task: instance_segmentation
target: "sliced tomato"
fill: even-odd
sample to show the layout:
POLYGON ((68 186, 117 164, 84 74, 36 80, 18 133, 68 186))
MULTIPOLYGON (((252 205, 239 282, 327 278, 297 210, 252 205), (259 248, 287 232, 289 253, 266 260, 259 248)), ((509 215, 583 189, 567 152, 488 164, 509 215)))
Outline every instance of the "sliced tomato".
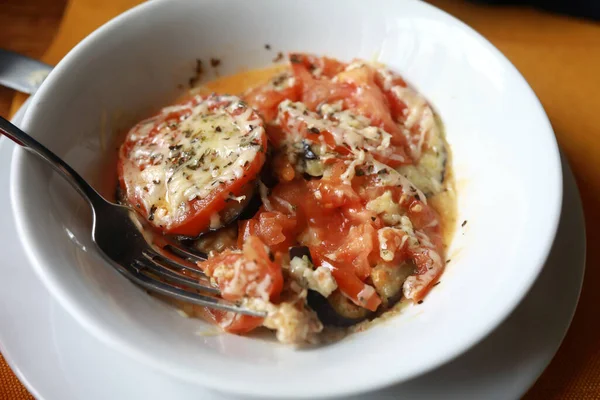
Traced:
POLYGON ((234 96, 222 96, 212 95, 207 97, 195 96, 183 103, 164 109, 155 116, 140 123, 130 130, 119 152, 118 169, 119 181, 127 202, 139 211, 159 230, 165 233, 194 237, 211 228, 219 228, 222 224, 221 217, 228 213, 229 208, 240 205, 231 198, 249 198, 254 188, 254 183, 264 163, 267 140, 262 121, 258 114, 234 96))
MULTIPOLYGON (((232 267, 237 261, 243 258, 243 254, 241 252, 232 250, 226 250, 209 258, 206 261, 198 262, 198 266, 209 276, 213 276, 214 272, 219 266, 224 265, 228 267, 232 267)), ((223 281, 223 285, 227 282, 223 281)), ((244 295, 239 295, 242 297, 244 295)), ((233 299, 237 300, 238 298, 233 299)))
POLYGON ((408 204, 407 209, 407 214, 413 225, 414 229, 420 230, 427 236, 434 246, 438 253, 442 254, 443 244, 441 227, 439 214, 430 206, 417 199, 412 198, 408 204))
MULTIPOLYGON (((309 125, 300 117, 293 114, 297 114, 295 109, 296 105, 290 105, 280 110, 279 118, 281 125, 284 137, 290 141, 295 142, 302 140, 312 143, 318 143, 323 142, 331 149, 343 156, 350 155, 352 151, 346 146, 338 145, 332 133, 326 129, 317 129, 309 125), (294 109, 294 113, 290 112, 294 109)), ((321 119, 320 116, 312 111, 305 110, 311 118, 321 119)), ((285 141, 277 136, 274 140, 281 145, 285 141)), ((333 122, 327 121, 324 123, 329 124, 333 127, 333 122)))
POLYGON ((440 226, 437 224, 433 225, 431 224, 439 220, 439 216, 435 210, 431 207, 420 200, 411 197, 411 199, 407 206, 407 214, 413 225, 414 229, 422 229, 427 228, 433 226, 440 226))
POLYGON ((329 209, 336 208, 349 204, 356 203, 359 199, 357 195, 354 191, 351 185, 337 182, 332 182, 323 179, 319 181, 311 181, 307 184, 314 196, 323 208, 329 209))
POLYGON ((377 183, 377 174, 367 174, 369 175, 356 176, 352 182, 352 186, 361 199, 366 203, 379 197, 386 192, 391 192, 393 201, 402 205, 404 205, 403 201, 405 201, 402 197, 403 192, 402 187, 381 185, 377 183))
POLYGON ((297 237, 307 224, 307 213, 317 208, 306 204, 310 201, 305 181, 298 179, 287 182, 281 182, 274 188, 272 193, 269 197, 269 210, 262 206, 251 220, 240 221, 238 232, 238 245, 241 246, 249 236, 257 236, 267 244, 276 253, 287 253, 289 248, 297 243, 297 237))
POLYGON ((361 202, 359 203, 355 203, 342 207, 341 211, 345 218, 349 220, 351 224, 356 226, 364 224, 369 224, 376 229, 378 229, 384 225, 380 217, 374 212, 366 209, 364 204, 361 202))
POLYGON ((235 334, 245 334, 257 328, 262 325, 263 318, 250 316, 246 315, 207 308, 206 311, 207 317, 217 325, 221 327, 224 331, 235 334))
POLYGON ((357 277, 351 269, 345 268, 339 263, 317 253, 316 257, 318 265, 323 266, 330 269, 332 274, 336 281, 340 290, 345 295, 357 305, 375 312, 381 303, 381 299, 377 294, 373 287, 365 283, 357 277))
MULTIPOLYGON (((279 119, 282 135, 278 131, 274 141, 280 144, 286 140, 296 142, 301 140, 313 143, 324 143, 343 158, 351 155, 352 151, 343 136, 336 138, 332 132, 335 132, 339 122, 322 118, 318 113, 299 108, 303 106, 296 103, 291 103, 279 108, 279 119), (318 128, 306 122, 319 120, 318 128)), ((404 137, 396 131, 397 140, 393 135, 387 147, 372 152, 375 159, 392 167, 409 164, 411 160, 407 155, 404 147, 405 141, 404 137)), ((315 96, 314 104, 320 104, 328 101, 319 92, 313 92, 314 88, 310 88, 308 96, 315 96)), ((355 98, 344 95, 343 100, 350 105, 359 104, 358 113, 366 113, 360 108, 365 104, 362 100, 358 103, 355 98)), ((381 127, 382 123, 375 121, 371 125, 381 127)), ((305 105, 308 109, 314 100, 309 100, 305 105)))
POLYGON ((371 258, 372 262, 377 263, 387 263, 391 262, 395 265, 399 265, 407 258, 406 234, 399 229, 384 229, 379 231, 377 236, 375 237, 377 249, 384 248, 385 252, 388 252, 387 258, 390 255, 394 256, 390 261, 389 258, 383 259, 379 250, 372 253, 371 258))
POLYGON ((340 247, 334 252, 327 256, 334 258, 336 262, 343 263, 347 265, 352 265, 355 275, 363 281, 369 277, 372 269, 369 262, 369 257, 374 248, 374 243, 376 239, 375 229, 368 222, 367 224, 351 226, 340 247))
POLYGON ((273 166, 275 175, 280 182, 287 182, 291 181, 295 178, 296 172, 294 167, 288 158, 286 154, 282 153, 277 153, 273 158, 273 166))
POLYGON ((277 211, 265 211, 257 213, 257 217, 250 220, 240 222, 240 233, 238 237, 238 243, 246 241, 251 236, 255 236, 259 238, 275 252, 287 252, 288 249, 296 243, 296 218, 277 211))
POLYGON ((361 90, 354 92, 352 98, 347 99, 346 101, 350 109, 357 111, 358 114, 363 115, 371 119, 374 124, 380 125, 390 133, 397 131, 396 125, 392 118, 389 107, 388 101, 375 81, 375 70, 369 66, 365 64, 361 66, 341 73, 337 75, 336 79, 341 82, 345 82, 361 88, 361 90))
POLYGON ((277 116, 279 103, 287 99, 294 101, 298 100, 300 95, 299 86, 293 79, 288 79, 292 76, 287 72, 278 75, 266 84, 258 86, 250 90, 243 96, 245 101, 253 107, 264 119, 268 123, 274 120, 277 116))
POLYGON ((406 81, 399 75, 390 70, 389 70, 382 66, 382 67, 376 68, 375 82, 380 88, 384 93, 392 87, 397 86, 406 87, 407 85, 406 81))
POLYGON ((405 110, 407 109, 407 105, 403 102, 395 95, 393 93, 391 89, 397 86, 404 88, 406 88, 407 84, 401 76, 383 67, 375 68, 375 82, 385 97, 389 105, 392 117, 397 122, 403 122, 406 118, 405 110))
POLYGON ((374 152, 373 155, 374 159, 382 163, 394 168, 404 165, 411 164, 412 162, 411 158, 407 154, 406 150, 403 146, 391 144, 389 148, 379 152, 374 152))
POLYGON ((406 140, 393 118, 388 100, 376 82, 376 71, 370 66, 365 64, 361 66, 341 73, 336 77, 339 82, 345 82, 360 87, 360 90, 356 90, 351 97, 345 100, 347 107, 352 110, 371 119, 373 124, 382 128, 392 135, 392 144, 398 147, 396 151, 399 155, 401 150, 406 144, 406 140))
POLYGON ((318 79, 314 77, 303 63, 292 63, 292 68, 295 78, 297 79, 300 90, 300 100, 311 110, 315 111, 320 104, 326 103, 330 103, 350 97, 356 89, 355 85, 339 82, 335 82, 328 79, 318 79))
POLYGON ((325 77, 331 79, 346 68, 347 64, 335 59, 327 57, 321 57, 309 54, 301 53, 290 53, 289 56, 290 63, 293 65, 301 65, 309 71, 313 76, 317 75, 317 77, 325 77))
MULTIPOLYGON (((211 219, 214 214, 223 212, 227 207, 236 204, 230 203, 232 198, 239 197, 249 197, 254 188, 254 182, 243 182, 247 178, 242 178, 222 187, 217 191, 211 192, 211 195, 201 199, 195 199, 190 202, 191 211, 182 221, 179 225, 165 229, 164 232, 170 234, 175 234, 193 237, 198 235, 211 227, 211 219)), ((245 173, 249 176, 256 177, 260 171, 260 167, 264 162, 264 156, 259 156, 257 160, 251 164, 245 169, 245 173)))
POLYGON ((283 279, 281 266, 274 263, 270 258, 264 243, 257 236, 248 236, 243 245, 242 252, 227 250, 210 258, 206 261, 198 263, 199 267, 209 276, 215 279, 220 289, 222 297, 227 300, 236 301, 240 300, 244 297, 256 297, 274 301, 278 299, 283 286, 283 279))
POLYGON ((271 124, 267 124, 265 127, 267 136, 270 143, 276 148, 280 148, 284 144, 286 139, 286 135, 279 125, 271 124))
POLYGON ((389 104, 390 104, 390 110, 393 117, 396 121, 404 121, 406 113, 408 108, 406 104, 402 101, 399 98, 389 91, 388 90, 385 94, 389 104))
POLYGON ((348 166, 343 160, 336 160, 330 167, 328 174, 320 180, 316 180, 308 182, 307 186, 313 195, 324 208, 338 208, 345 205, 356 204, 360 200, 358 196, 351 185, 342 179, 343 175, 347 172, 348 166))

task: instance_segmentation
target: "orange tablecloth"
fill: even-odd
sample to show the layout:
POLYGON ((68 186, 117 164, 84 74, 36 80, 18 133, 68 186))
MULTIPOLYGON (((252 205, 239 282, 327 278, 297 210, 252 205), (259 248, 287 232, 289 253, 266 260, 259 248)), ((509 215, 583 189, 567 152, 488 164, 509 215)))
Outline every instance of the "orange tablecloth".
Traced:
MULTIPOLYGON (((600 260, 600 229, 596 223, 600 222, 600 128, 600 24, 540 12, 527 8, 500 8, 473 5, 462 0, 430 0, 436 5, 461 19, 484 35, 506 55, 524 75, 541 100, 551 120, 559 142, 566 154, 576 175, 582 196, 586 217, 587 238, 589 245, 586 276, 581 300, 571 328, 561 348, 549 367, 526 395, 526 399, 600 399, 600 322, 597 311, 600 300, 600 271, 596 269, 600 260)), ((90 32, 110 18, 140 2, 140 0, 71 0, 56 38, 43 60, 52 64, 59 61, 69 49, 90 32)), ((27 394, 0 357, 0 399, 27 399, 27 394)), ((13 113, 20 105, 25 97, 17 97, 12 107, 13 113)))

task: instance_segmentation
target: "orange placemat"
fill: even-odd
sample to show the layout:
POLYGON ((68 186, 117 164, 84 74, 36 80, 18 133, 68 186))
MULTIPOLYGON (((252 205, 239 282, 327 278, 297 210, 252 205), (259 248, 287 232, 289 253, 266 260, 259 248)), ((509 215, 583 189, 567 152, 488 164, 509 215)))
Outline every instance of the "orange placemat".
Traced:
MULTIPOLYGON (((580 303, 571 328, 561 348, 549 367, 525 397, 529 400, 563 399, 572 400, 600 399, 600 322, 596 308, 600 301, 600 270, 596 268, 600 261, 600 246, 595 245, 600 239, 600 229, 594 222, 600 221, 600 24, 549 14, 526 8, 501 8, 474 5, 461 0, 430 0, 430 2, 463 20, 484 35, 506 55, 524 75, 541 100, 551 120, 559 142, 566 154, 574 171, 581 191, 586 217, 587 238, 589 245, 586 276, 580 303)), ((141 1, 137 0, 71 0, 56 38, 44 58, 47 63, 55 64, 73 46, 87 34, 107 20, 141 1)), ((28 398, 26 392, 17 382, 0 357, 0 400, 28 398)), ((26 97, 18 95, 11 110, 16 111, 26 97)))
POLYGON ((31 399, 33 398, 15 376, 2 356, 0 354, 0 400, 27 399, 31 399))

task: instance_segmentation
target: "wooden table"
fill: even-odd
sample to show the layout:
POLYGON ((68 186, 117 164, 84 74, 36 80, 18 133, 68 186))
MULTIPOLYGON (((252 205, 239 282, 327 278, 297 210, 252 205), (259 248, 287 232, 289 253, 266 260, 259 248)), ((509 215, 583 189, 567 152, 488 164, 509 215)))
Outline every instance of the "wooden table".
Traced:
MULTIPOLYGON (((67 0, 0 0, 0 48, 15 51, 37 59, 41 58, 49 46, 59 26, 67 0), (30 28, 35 25, 35 29, 30 28)), ((9 114, 14 92, 7 88, 0 86, 0 115, 5 117, 9 114)))
MULTIPOLYGON (((567 156, 577 178, 585 210, 588 246, 586 275, 582 295, 571 329, 552 363, 525 397, 529 399, 600 399, 600 323, 597 310, 600 298, 600 248, 597 244, 600 240, 600 92, 600 25, 592 22, 554 15, 527 8, 478 6, 461 0, 430 0, 430 2, 456 16, 483 34, 507 56, 523 74, 538 95, 550 118, 560 145, 567 156)), ((89 32, 111 17, 128 8, 141 0, 70 0, 67 5, 67 0, 0 0, 0 47, 15 50, 34 57, 44 56, 44 61, 52 64, 57 62, 68 50, 89 32), (59 22, 63 11, 65 16, 59 30, 59 22), (55 40, 50 44, 55 31, 55 40), (35 31, 30 28, 35 24, 35 31)), ((28 394, 17 382, 0 358, 0 400, 27 398, 28 394)), ((15 111, 25 96, 14 97, 10 91, 0 88, 0 115, 6 116, 15 111)))

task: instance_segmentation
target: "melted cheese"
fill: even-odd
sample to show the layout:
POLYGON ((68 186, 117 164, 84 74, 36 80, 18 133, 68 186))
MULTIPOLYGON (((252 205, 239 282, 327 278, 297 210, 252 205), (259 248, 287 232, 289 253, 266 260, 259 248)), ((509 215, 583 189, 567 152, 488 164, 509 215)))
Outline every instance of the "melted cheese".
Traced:
POLYGON ((403 293, 406 298, 414 300, 419 292, 430 285, 441 273, 444 265, 438 253, 434 250, 426 248, 422 251, 422 259, 426 260, 418 267, 423 269, 424 273, 409 276, 405 281, 403 285, 403 293))
POLYGON ((367 299, 369 299, 373 296, 377 294, 375 290, 371 285, 365 284, 364 286, 358 294, 357 297, 359 302, 362 306, 366 307, 368 302, 367 299))
POLYGON ((245 166, 253 161, 259 151, 263 151, 260 140, 265 131, 255 112, 236 97, 230 96, 211 96, 205 100, 198 96, 193 99, 199 103, 194 106, 191 102, 165 108, 157 116, 142 122, 132 129, 127 140, 134 143, 127 156, 129 162, 124 163, 124 175, 128 189, 134 192, 135 198, 140 199, 154 224, 166 227, 183 219, 189 211, 190 201, 204 198, 221 185, 243 177, 245 166), (167 115, 180 112, 183 116, 176 121, 167 120, 167 115))
POLYGON ((293 344, 309 343, 316 342, 316 334, 322 331, 323 327, 315 312, 303 306, 301 302, 283 302, 277 305, 261 299, 253 298, 245 298, 242 303, 242 306, 254 310, 268 313, 262 325, 275 331, 277 339, 282 343, 293 344))
MULTIPOLYGON (((395 254, 390 250, 391 246, 388 245, 388 240, 385 234, 386 232, 390 232, 394 233, 399 230, 395 228, 385 227, 378 230, 378 241, 380 245, 380 257, 385 261, 393 261, 395 254)), ((404 242, 401 243, 396 243, 396 248, 400 249, 404 242)), ((396 240, 401 236, 395 234, 391 236, 396 240)))
MULTIPOLYGON (((287 127, 291 134, 289 138, 291 142, 290 147, 302 142, 304 135, 304 130, 314 131, 314 140, 324 145, 324 138, 321 132, 327 131, 333 138, 336 145, 347 148, 354 156, 348 164, 346 171, 340 178, 348 185, 354 176, 356 167, 364 164, 373 157, 366 157, 365 152, 378 152, 384 155, 389 148, 391 140, 391 134, 378 127, 372 126, 369 118, 354 114, 348 110, 342 110, 341 102, 320 105, 318 113, 312 112, 302 103, 286 100, 279 104, 277 121, 280 125, 287 120, 287 127)), ((319 152, 321 160, 336 157, 335 153, 330 150, 319 152)))
POLYGON ((221 264, 217 266, 213 272, 211 277, 217 285, 220 283, 222 294, 232 297, 237 297, 241 298, 245 296, 249 293, 253 293, 261 299, 265 301, 269 301, 269 289, 273 280, 270 275, 266 274, 261 277, 258 272, 259 267, 255 262, 244 257, 240 257, 232 264, 221 264))
POLYGON ((407 138, 411 152, 411 155, 414 160, 420 160, 424 143, 428 137, 436 137, 438 134, 433 111, 423 96, 410 87, 399 85, 393 85, 394 80, 400 77, 382 65, 373 64, 377 72, 382 79, 384 90, 389 92, 407 107, 403 113, 402 119, 399 123, 401 130, 407 138))
POLYGON ((295 78, 290 71, 284 71, 273 78, 265 85, 266 89, 271 89, 277 91, 281 91, 288 88, 294 86, 295 82, 295 78))
POLYGON ((323 143, 324 137, 318 132, 325 131, 330 132, 337 146, 347 147, 351 152, 356 153, 363 150, 378 151, 385 149, 390 145, 391 134, 380 128, 371 125, 371 120, 363 116, 353 114, 348 110, 341 110, 341 103, 325 104, 320 107, 320 111, 323 115, 310 111, 303 103, 286 100, 279 104, 277 122, 282 124, 284 114, 287 114, 288 127, 291 132, 293 141, 300 141, 303 137, 302 130, 305 125, 308 130, 315 130, 315 137, 323 143))
POLYGON ((402 210, 399 204, 393 201, 392 195, 391 191, 388 190, 378 197, 370 201, 366 205, 366 210, 372 211, 381 216, 382 219, 387 225, 392 226, 396 225, 400 222, 402 215, 402 210))
POLYGON ((295 257, 290 261, 290 273, 302 287, 306 287, 319 293, 324 297, 328 297, 333 291, 337 289, 337 284, 331 273, 331 270, 325 267, 321 266, 313 270, 312 265, 305 255, 303 258, 295 257))
POLYGON ((423 203, 427 204, 427 200, 423 192, 408 179, 397 171, 380 162, 373 160, 370 165, 371 167, 369 172, 377 175, 376 185, 387 186, 395 186, 402 187, 403 192, 408 195, 418 197, 423 203), (385 173, 381 172, 385 171, 385 173))

